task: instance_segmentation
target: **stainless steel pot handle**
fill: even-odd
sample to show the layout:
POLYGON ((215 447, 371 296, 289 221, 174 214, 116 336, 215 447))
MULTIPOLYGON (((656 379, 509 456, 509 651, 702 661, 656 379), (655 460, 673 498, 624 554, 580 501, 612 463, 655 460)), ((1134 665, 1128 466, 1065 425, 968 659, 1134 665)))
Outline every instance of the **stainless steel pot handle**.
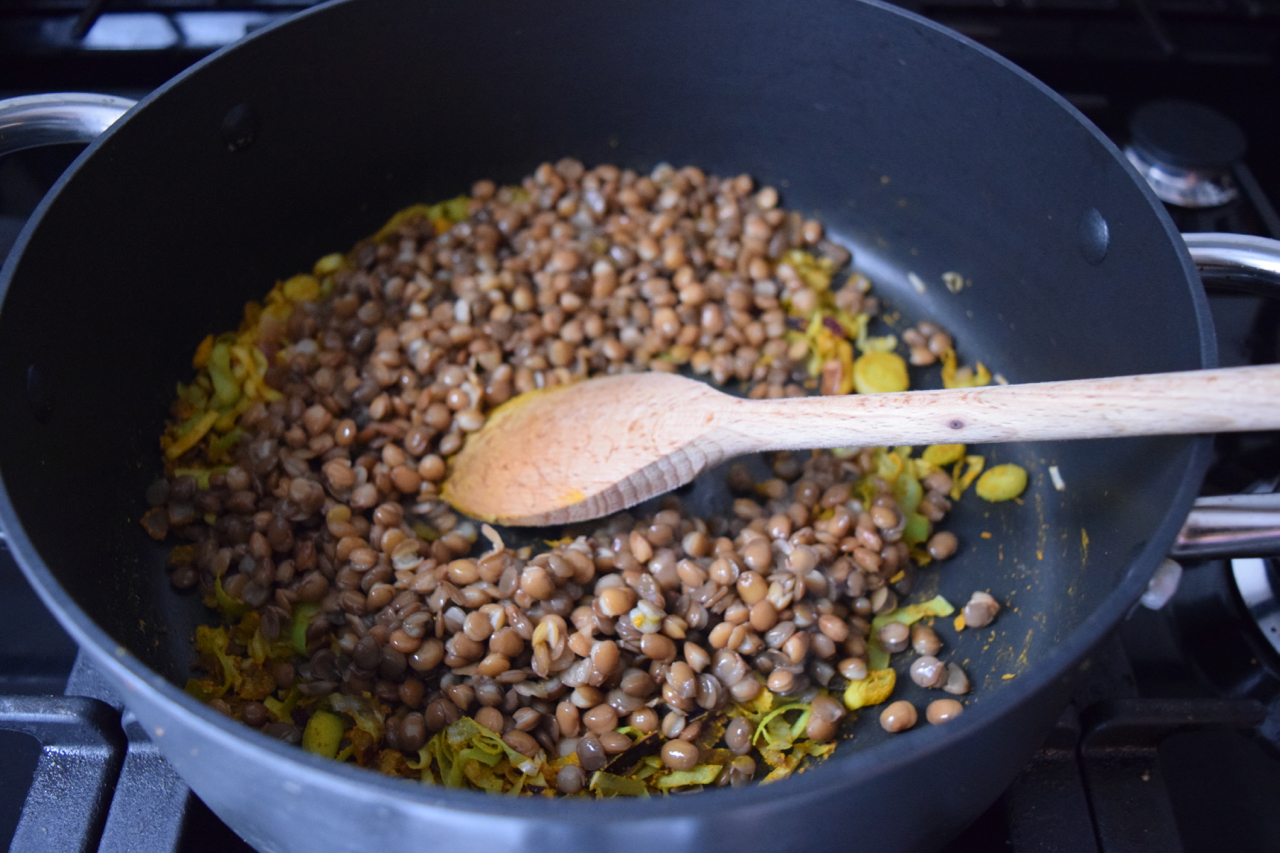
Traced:
MULTIPOLYGON (((86 93, 51 93, 0 100, 0 156, 25 149, 57 144, 90 143, 135 105, 137 101, 117 96, 86 93)), ((0 547, 5 543, 4 531, 0 528, 0 547)))
POLYGON ((1280 493, 1202 497, 1196 501, 1171 551, 1171 556, 1190 558, 1267 555, 1280 553, 1280 493))
POLYGON ((1189 233, 1182 235, 1195 262, 1203 277, 1213 279, 1215 283, 1247 290, 1265 296, 1280 297, 1280 241, 1256 236, 1225 233, 1189 233))
POLYGON ((0 155, 38 146, 71 143, 88 143, 92 141, 135 105, 136 101, 116 96, 84 93, 53 93, 0 100, 0 155))
MULTIPOLYGON (((1173 557, 1196 558, 1280 554, 1280 494, 1249 494, 1236 496, 1203 497, 1197 500, 1171 551, 1173 557)), ((1217 284, 1271 298, 1280 298, 1280 241, 1255 236, 1224 233, 1190 233, 1183 236, 1192 257, 1204 278, 1217 284)))

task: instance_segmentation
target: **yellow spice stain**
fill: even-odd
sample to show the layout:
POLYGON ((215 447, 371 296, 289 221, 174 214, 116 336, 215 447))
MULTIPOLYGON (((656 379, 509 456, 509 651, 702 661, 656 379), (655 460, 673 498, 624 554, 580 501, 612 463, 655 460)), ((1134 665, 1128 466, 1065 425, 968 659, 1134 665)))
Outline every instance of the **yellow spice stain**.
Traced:
POLYGON ((1030 664, 1027 653, 1033 637, 1034 629, 1029 629, 1024 642, 1024 646, 1016 661, 1024 667, 1030 664))
MULTIPOLYGON (((1047 544, 1047 537, 1049 526, 1045 523, 1045 519, 1043 499, 1041 491, 1037 490, 1034 496, 1036 517, 1038 522, 1036 542, 1036 552, 1038 560, 1043 559, 1043 552, 1047 544)), ((1038 475, 1037 480, 1038 484, 1042 479, 1042 475, 1038 475)))
POLYGON ((980 537, 984 539, 992 539, 992 533, 988 531, 984 531, 980 533, 980 537))
POLYGON ((1016 673, 1007 673, 1002 676, 1002 680, 1010 680, 1016 677, 1016 673))
POLYGON ((1081 530, 1081 534, 1082 564, 1087 563, 1088 557, 1089 538, 1086 529, 1082 527, 1081 530))
POLYGON ((961 631, 967 626, 963 614, 961 614, 956 616, 953 622, 955 630, 961 631))

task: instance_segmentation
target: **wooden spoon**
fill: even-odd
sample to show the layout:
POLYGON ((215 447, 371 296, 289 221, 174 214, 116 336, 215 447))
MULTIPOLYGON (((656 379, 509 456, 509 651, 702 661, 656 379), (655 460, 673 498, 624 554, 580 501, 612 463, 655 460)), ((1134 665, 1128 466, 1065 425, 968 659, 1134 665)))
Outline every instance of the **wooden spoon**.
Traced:
POLYGON ((478 519, 509 525, 531 526, 572 522, 603 516, 683 485, 703 471, 733 457, 766 450, 1023 441, 1280 429, 1280 365, 1261 366, 1005 386, 880 394, 749 400, 729 396, 693 379, 657 372, 616 375, 525 394, 499 406, 456 456, 442 496, 459 511, 478 519))

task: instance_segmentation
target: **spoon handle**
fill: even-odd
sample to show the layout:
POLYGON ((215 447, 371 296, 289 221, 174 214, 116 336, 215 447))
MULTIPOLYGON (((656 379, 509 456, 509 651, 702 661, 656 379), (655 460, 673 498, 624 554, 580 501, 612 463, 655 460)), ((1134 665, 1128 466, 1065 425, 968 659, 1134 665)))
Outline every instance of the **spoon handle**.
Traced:
POLYGON ((749 437, 757 450, 828 448, 849 446, 914 445, 1076 439, 1165 434, 1186 434, 1280 429, 1280 364, 1186 372, 931 391, 745 401, 726 426, 749 437))

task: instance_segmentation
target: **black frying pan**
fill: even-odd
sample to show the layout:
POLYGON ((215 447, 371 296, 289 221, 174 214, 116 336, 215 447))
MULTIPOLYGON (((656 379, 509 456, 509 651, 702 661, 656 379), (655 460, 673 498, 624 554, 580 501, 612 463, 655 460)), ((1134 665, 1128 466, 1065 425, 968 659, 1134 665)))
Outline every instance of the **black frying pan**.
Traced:
POLYGON ((975 589, 989 589, 1008 604, 992 630, 963 632, 949 653, 966 663, 976 688, 969 710, 954 723, 889 739, 869 725, 829 763, 782 784, 643 801, 531 801, 425 787, 321 760, 222 718, 183 694, 194 624, 211 619, 194 595, 174 594, 161 567, 164 553, 138 525, 169 397, 200 337, 235 325, 242 304, 325 253, 346 248, 404 205, 454 196, 480 176, 508 182, 561 155, 646 169, 663 160, 725 174, 746 172, 783 190, 786 205, 820 217, 891 304, 909 318, 932 317, 955 333, 964 354, 1019 382, 1212 367, 1216 353, 1203 294, 1189 255, 1164 212, 1110 143, 1060 98, 997 56, 938 26, 879 3, 835 0, 682 4, 677 2, 443 3, 346 0, 308 12, 212 57, 158 91, 90 147, 54 189, 23 234, 0 279, 0 526, 35 587, 114 683, 189 785, 250 844, 271 851, 450 849, 786 850, 935 848, 982 811, 1010 781, 1061 709, 1090 650, 1135 602, 1186 515, 1208 457, 1207 439, 1176 437, 989 448, 989 459, 1023 463, 1034 477, 1021 505, 961 501, 951 520, 964 551, 935 575, 939 592, 960 603, 975 589), (957 270, 974 284, 956 295, 941 287, 941 273, 957 270), (1046 473, 1056 464, 1068 487, 1057 492, 1046 473))

